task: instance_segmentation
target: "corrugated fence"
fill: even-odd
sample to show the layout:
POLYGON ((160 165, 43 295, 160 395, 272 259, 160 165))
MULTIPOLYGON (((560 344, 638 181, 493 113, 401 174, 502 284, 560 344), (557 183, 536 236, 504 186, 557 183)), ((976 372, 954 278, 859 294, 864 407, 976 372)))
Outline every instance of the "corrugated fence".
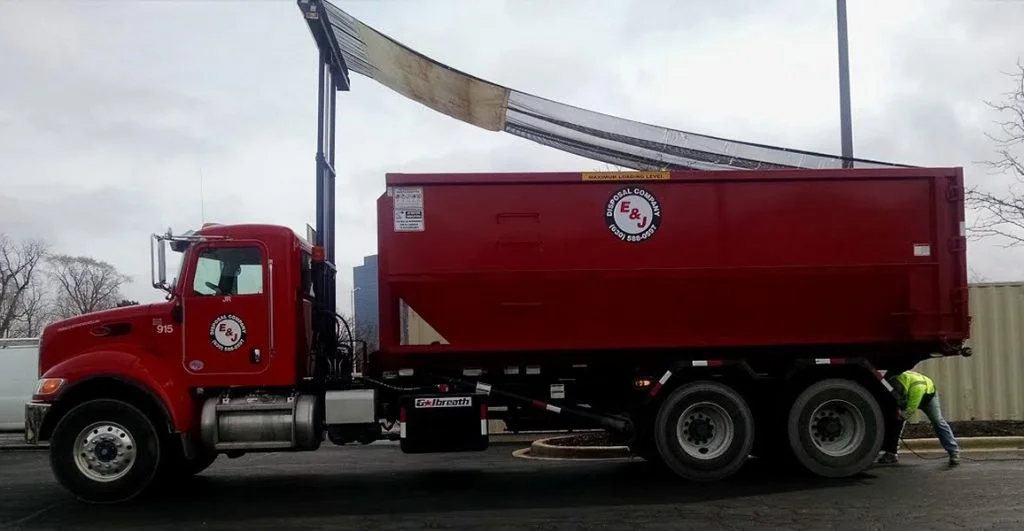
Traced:
MULTIPOLYGON (((970 341, 974 354, 971 358, 956 357, 925 360, 914 369, 930 376, 936 381, 944 414, 948 420, 1024 420, 1024 331, 1022 327, 1024 316, 1024 282, 1008 283, 972 284, 970 288, 970 312, 972 316, 972 337, 970 341)), ((407 331, 406 344, 428 344, 434 341, 445 342, 443 338, 416 314, 410 310, 404 323, 407 331)), ((912 421, 925 421, 925 417, 919 412, 912 421)))
MULTIPOLYGON (((1021 327, 1024 314, 1024 283, 1007 283, 975 284, 971 286, 969 303, 972 319, 971 344, 974 354, 971 358, 944 358, 928 360, 919 364, 916 370, 933 378, 936 383, 944 415, 950 420, 1024 420, 1024 332, 1021 327)), ((919 412, 914 420, 926 420, 919 412)))

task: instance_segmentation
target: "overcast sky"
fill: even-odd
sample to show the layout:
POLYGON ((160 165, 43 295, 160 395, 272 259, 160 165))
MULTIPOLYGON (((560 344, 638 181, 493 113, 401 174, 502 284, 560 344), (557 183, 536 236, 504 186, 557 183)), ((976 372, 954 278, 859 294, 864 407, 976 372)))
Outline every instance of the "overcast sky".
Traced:
MULTIPOLYGON (((42 236, 61 252, 90 255, 111 262, 136 279, 127 294, 144 302, 161 296, 149 287, 147 234, 170 227, 180 232, 205 222, 279 222, 302 233, 315 214, 316 49, 294 0, 82 0, 0 0, 0 231, 17 237, 42 236)), ((831 153, 839 150, 834 2, 826 0, 724 0, 700 2, 673 0, 430 0, 335 0, 335 4, 387 35, 453 67, 524 92, 607 113, 689 131, 831 153)), ((986 136, 995 117, 982 103, 1012 88, 1005 74, 1024 53, 1024 2, 1008 0, 849 1, 854 148, 857 156, 923 165, 967 167, 970 181, 998 183, 977 163, 995 157, 986 136)), ((574 170, 604 169, 601 165, 500 133, 486 132, 421 107, 364 78, 355 75, 353 92, 338 95, 338 199, 339 305, 348 305, 352 266, 376 251, 375 202, 387 171, 574 170)), ((970 243, 970 266, 989 280, 1024 279, 1024 252, 1002 249, 997 242, 970 243)))

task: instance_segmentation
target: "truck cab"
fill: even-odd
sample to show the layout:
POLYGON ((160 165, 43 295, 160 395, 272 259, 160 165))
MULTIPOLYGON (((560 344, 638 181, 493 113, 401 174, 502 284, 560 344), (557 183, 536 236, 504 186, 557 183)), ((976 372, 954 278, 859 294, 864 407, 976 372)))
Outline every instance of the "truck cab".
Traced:
MULTIPOLYGON (((56 322, 46 327, 41 336, 39 352, 39 382, 26 409, 26 438, 30 442, 49 441, 59 459, 55 471, 59 480, 79 495, 89 489, 97 500, 118 500, 158 475, 205 468, 222 451, 251 448, 243 443, 256 436, 262 446, 273 447, 275 434, 259 434, 267 418, 252 414, 225 422, 231 415, 217 415, 217 406, 231 405, 230 388, 268 390, 257 401, 264 411, 289 411, 292 416, 303 407, 308 418, 307 440, 323 435, 313 427, 322 410, 322 399, 298 398, 298 382, 311 380, 313 340, 312 245, 285 227, 269 225, 209 225, 184 235, 153 235, 152 247, 154 286, 168 292, 164 302, 102 311, 56 322), (181 254, 179 272, 172 282, 166 280, 166 247, 181 254), (214 397, 203 432, 204 409, 214 397), (244 435, 237 434, 247 426, 256 426, 244 435), (159 452, 143 452, 144 445, 159 452)), ((295 447, 297 438, 288 426, 288 442, 277 441, 279 447, 295 447)), ((245 412, 262 411, 251 407, 245 412)))

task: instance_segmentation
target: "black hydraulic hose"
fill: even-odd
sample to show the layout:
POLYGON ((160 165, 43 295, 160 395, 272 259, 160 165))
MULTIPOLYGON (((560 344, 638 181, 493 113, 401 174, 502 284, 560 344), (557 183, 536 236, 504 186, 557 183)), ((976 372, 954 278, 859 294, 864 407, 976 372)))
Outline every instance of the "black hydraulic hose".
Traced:
POLYGON ((431 392, 437 392, 437 388, 432 386, 428 387, 402 387, 391 385, 369 377, 363 376, 358 376, 353 379, 367 382, 375 386, 396 392, 412 393, 431 392))

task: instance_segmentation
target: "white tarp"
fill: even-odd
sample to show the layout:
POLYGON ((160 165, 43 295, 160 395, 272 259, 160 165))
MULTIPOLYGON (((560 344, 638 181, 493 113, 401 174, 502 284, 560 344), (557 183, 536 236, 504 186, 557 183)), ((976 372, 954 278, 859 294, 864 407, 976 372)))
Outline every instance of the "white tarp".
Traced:
MULTIPOLYGON (((845 164, 841 157, 719 138, 646 124, 579 108, 513 90, 460 72, 420 54, 371 28, 330 3, 324 2, 327 19, 349 70, 373 79, 404 96, 446 115, 491 131, 502 131, 590 159, 638 170, 704 169, 841 168, 845 164)), ((903 166, 895 164, 855 159, 848 166, 857 168, 903 166)))

